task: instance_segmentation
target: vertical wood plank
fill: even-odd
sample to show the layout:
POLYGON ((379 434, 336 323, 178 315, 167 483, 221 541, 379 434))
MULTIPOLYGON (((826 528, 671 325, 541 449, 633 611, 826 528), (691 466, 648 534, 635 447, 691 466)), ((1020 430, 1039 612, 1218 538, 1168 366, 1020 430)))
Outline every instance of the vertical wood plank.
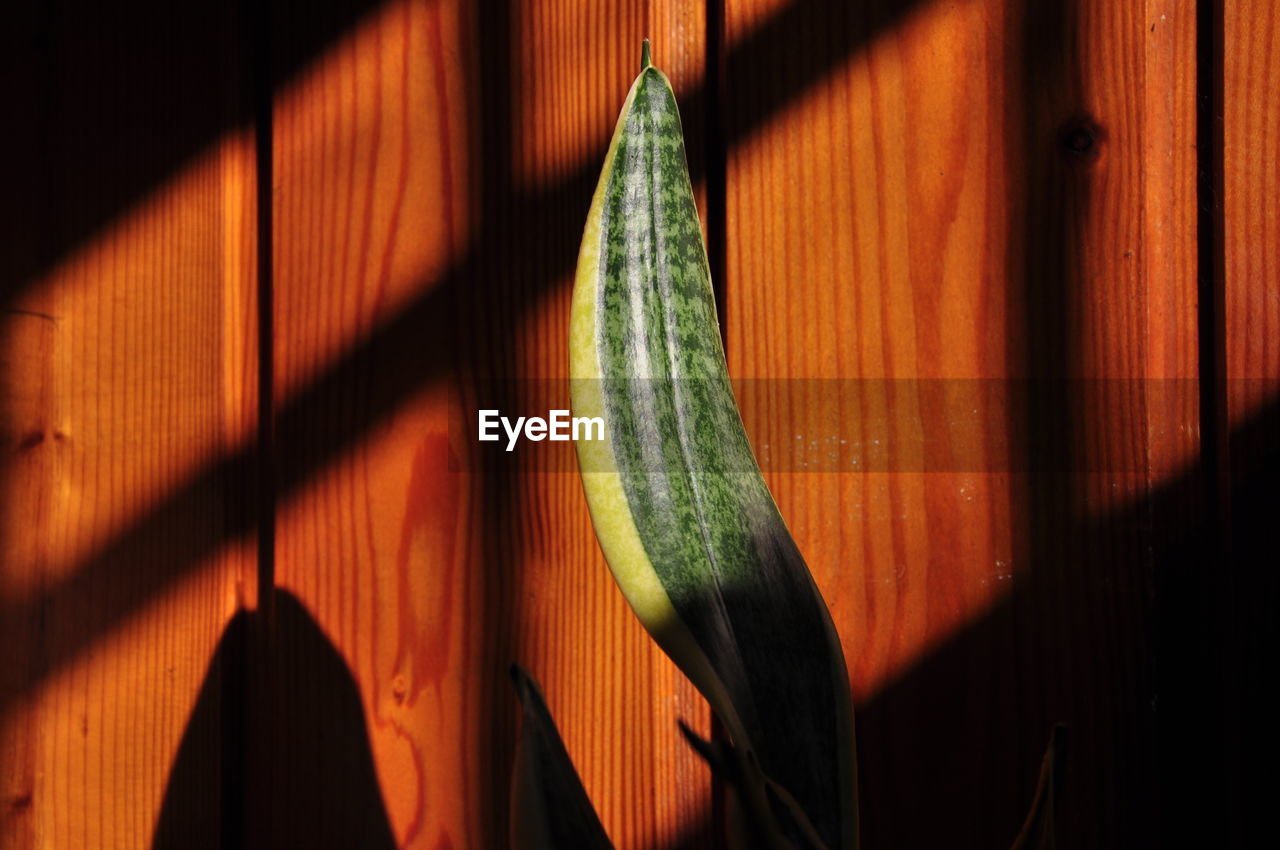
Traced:
POLYGON ((1229 418, 1233 424, 1243 423, 1273 401, 1280 382, 1280 302, 1276 295, 1280 274, 1280 219, 1273 193, 1280 181, 1280 98, 1275 94, 1280 83, 1280 13, 1270 3, 1224 3, 1224 167, 1225 265, 1229 418))
POLYGON ((1213 739, 1225 743, 1218 766, 1228 778, 1222 790, 1226 843, 1246 843, 1265 826, 1266 800, 1274 795, 1270 767, 1279 756, 1260 686, 1276 641, 1278 581, 1271 565, 1276 511, 1280 510, 1275 483, 1280 469, 1280 343, 1280 219, 1275 200, 1280 180, 1280 14, 1272 3, 1225 2, 1214 6, 1221 19, 1221 148, 1222 280, 1225 309, 1225 398, 1228 427, 1229 524, 1225 539, 1229 572, 1216 575, 1211 588, 1223 602, 1220 608, 1222 665, 1214 671, 1220 698, 1221 733, 1213 739))
POLYGON ((1179 476, 1196 457, 1195 240, 1193 155, 1186 147, 1192 117, 1194 22, 1172 4, 921 2, 857 4, 738 2, 727 7, 728 333, 732 373, 766 397, 744 414, 783 511, 831 606, 845 644, 859 707, 864 833, 867 846, 998 846, 1016 831, 1051 723, 1070 723, 1072 738, 1062 830, 1080 845, 1148 846, 1156 833, 1151 581, 1178 534, 1162 515, 1164 502, 1195 503, 1179 476))
MULTIPOLYGON (((275 570, 277 599, 303 629, 322 635, 320 657, 287 656, 291 668, 339 664, 358 694, 364 728, 335 730, 365 740, 374 773, 347 776, 352 796, 382 810, 353 816, 384 823, 396 847, 500 847, 505 841, 507 796, 517 714, 506 668, 519 661, 538 676, 593 800, 618 846, 649 846, 698 829, 710 780, 679 739, 676 717, 706 730, 707 711, 652 645, 623 603, 596 549, 576 475, 549 471, 530 457, 482 453, 468 431, 482 396, 522 416, 566 406, 568 284, 580 231, 609 132, 635 68, 642 35, 654 37, 656 57, 670 56, 678 83, 696 80, 703 11, 700 4, 494 3, 478 13, 465 3, 392 2, 360 18, 343 39, 278 93, 274 113, 275 343, 279 512, 275 570)), ((281 798, 265 805, 275 840, 309 834, 342 817, 281 798)), ((309 4, 282 4, 273 33, 282 51, 314 12, 309 4)), ((289 710, 317 711, 316 705, 292 700, 289 710)), ((277 723, 292 722, 277 704, 277 723)))
MULTIPOLYGON (((252 548, 240 510, 243 470, 219 465, 224 457, 244 450, 256 422, 254 159, 251 136, 244 130, 238 20, 225 7, 79 9, 64 3, 25 11, 4 35, 7 189, 3 204, 3 313, 0 317, 0 640, 5 659, 0 677, 0 847, 151 847, 163 812, 181 810, 188 820, 170 837, 186 845, 220 838, 221 791, 230 741, 216 723, 191 742, 187 723, 208 693, 207 669, 220 636, 252 574, 252 548), (170 772, 185 747, 199 783, 174 790, 170 772)), ((202 708, 217 717, 223 706, 216 700, 202 708)))
POLYGON ((487 714, 477 711, 469 624, 477 609, 463 555, 469 511, 459 477, 449 471, 447 448, 447 344, 437 341, 451 307, 438 282, 465 251, 475 217, 468 185, 474 139, 467 92, 474 27, 463 4, 394 2, 360 11, 355 4, 276 3, 272 31, 272 52, 288 54, 311 28, 334 30, 336 39, 294 78, 281 79, 273 105, 273 343, 278 505, 272 635, 281 648, 267 657, 267 739, 298 723, 325 731, 327 740, 343 741, 354 770, 321 753, 306 756, 308 777, 286 781, 295 772, 284 751, 268 750, 257 770, 270 777, 254 828, 272 846, 304 843, 335 835, 372 847, 482 846, 486 819, 474 791, 483 774, 472 757, 487 714), (429 299, 436 332, 398 340, 380 326, 416 299, 429 299), (290 670, 313 687, 300 695, 276 684, 277 674, 290 670), (353 351, 369 352, 356 369, 327 375, 353 351), (406 376, 406 391, 379 407, 396 375, 406 376), (334 800, 331 811, 314 812, 309 797, 334 800), (355 711, 333 710, 354 701, 355 711))

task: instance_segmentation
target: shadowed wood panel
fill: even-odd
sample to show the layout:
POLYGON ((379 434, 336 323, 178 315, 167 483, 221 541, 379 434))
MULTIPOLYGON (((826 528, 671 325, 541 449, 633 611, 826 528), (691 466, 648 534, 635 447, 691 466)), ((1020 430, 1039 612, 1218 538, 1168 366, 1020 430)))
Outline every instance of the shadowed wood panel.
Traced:
POLYGON ((831 606, 844 643, 857 699, 864 842, 870 847, 992 847, 1008 843, 1021 823, 1051 724, 1068 722, 1071 738, 1061 825, 1066 846, 1151 846, 1157 834, 1152 581, 1180 533, 1168 513, 1184 518, 1196 506, 1197 484, 1184 479, 1197 439, 1194 161, 1194 21, 1178 3, 920 1, 852 4, 743 2, 727 4, 727 323, 731 370, 750 399, 743 415, 781 507, 831 606), (761 123, 761 103, 783 106, 761 123))
POLYGON ((171 772, 220 634, 253 577, 252 542, 236 538, 245 530, 242 470, 218 469, 217 460, 246 446, 256 425, 255 278, 255 179, 252 136, 246 131, 211 133, 190 152, 192 126, 234 127, 242 112, 237 20, 223 7, 182 9, 30 10, 4 34, 7 191, 0 212, 4 275, 0 324, 0 757, 0 847, 151 847, 163 804, 187 815, 174 837, 185 847, 222 838, 222 785, 236 741, 215 723, 190 751, 201 782, 183 802, 168 796, 171 772), (182 151, 177 170, 155 186, 131 183, 151 159, 170 161, 182 151), (176 497, 184 509, 146 526, 150 514, 176 497), (138 121, 176 122, 143 138, 138 121), (189 559, 191 540, 202 541, 199 558, 189 559), (37 269, 31 277, 9 278, 14 269, 37 269), (199 122, 181 105, 199 102, 199 122), (9 61, 26 73, 11 77, 9 61))
POLYGON ((1276 485, 1280 471, 1280 215, 1276 200, 1280 191, 1280 13, 1275 4, 1255 1, 1214 4, 1222 16, 1222 267, 1225 304, 1225 352, 1227 440, 1228 526, 1225 541, 1230 568, 1206 582, 1214 597, 1222 600, 1219 650, 1224 661, 1210 670, 1220 699, 1223 751, 1213 765, 1228 777, 1219 798, 1225 800, 1226 844, 1244 844, 1267 828, 1264 817, 1275 794, 1274 763, 1280 758, 1262 685, 1273 660, 1280 614, 1276 609, 1280 592, 1274 567, 1275 520, 1280 508, 1276 485))
MULTIPOLYGON (((697 830, 710 790, 705 770, 678 739, 677 716, 706 731, 707 711, 652 645, 626 608, 597 551, 576 474, 540 472, 520 454, 482 452, 470 432, 478 405, 526 416, 567 405, 566 387, 532 380, 565 377, 569 279, 599 162, 647 34, 679 84, 697 82, 705 10, 691 5, 561 3, 491 4, 481 15, 462 2, 391 2, 358 22, 349 35, 276 96, 274 112, 274 351, 279 508, 274 570, 279 597, 300 629, 318 629, 325 640, 295 640, 318 651, 273 657, 295 669, 330 665, 328 644, 358 691, 364 720, 342 734, 367 739, 374 775, 317 772, 315 782, 348 782, 352 802, 377 811, 317 812, 293 791, 260 804, 275 841, 373 822, 372 846, 493 847, 505 844, 508 788, 518 714, 507 667, 518 660, 541 680, 574 759, 611 835, 620 847, 649 847, 697 830)), ((322 707, 314 701, 293 699, 269 682, 273 730, 322 707)), ((309 4, 284 4, 275 11, 274 38, 287 44, 315 13, 309 4)))

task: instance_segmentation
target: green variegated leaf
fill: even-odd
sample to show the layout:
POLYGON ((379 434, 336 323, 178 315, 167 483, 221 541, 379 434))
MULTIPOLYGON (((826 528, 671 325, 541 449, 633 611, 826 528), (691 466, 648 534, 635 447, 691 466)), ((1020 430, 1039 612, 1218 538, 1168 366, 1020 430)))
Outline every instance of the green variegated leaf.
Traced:
POLYGON ((719 332, 705 248, 688 175, 680 119, 670 81, 648 62, 647 42, 641 68, 623 106, 589 213, 578 261, 571 318, 571 369, 574 414, 604 419, 605 440, 577 442, 583 482, 597 536, 621 590, 645 626, 712 704, 729 731, 743 778, 743 795, 777 834, 775 844, 811 845, 797 824, 809 824, 827 848, 852 848, 857 844, 853 722, 847 671, 832 619, 756 465, 731 388, 719 332))
POLYGON ((581 848, 585 850, 612 850, 612 845, 589 799, 558 732, 538 685, 525 670, 513 664, 511 674, 523 711, 521 734, 518 741, 511 789, 510 824, 510 850, 562 850, 566 848, 581 848))

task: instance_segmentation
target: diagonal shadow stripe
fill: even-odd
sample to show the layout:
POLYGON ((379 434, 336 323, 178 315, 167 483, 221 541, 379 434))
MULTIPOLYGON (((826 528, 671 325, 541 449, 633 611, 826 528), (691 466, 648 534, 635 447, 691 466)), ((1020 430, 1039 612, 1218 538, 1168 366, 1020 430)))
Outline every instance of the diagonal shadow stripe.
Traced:
MULTIPOLYGON (((0 140, 5 195, 0 211, 0 298, 7 298, 38 281, 40 276, 170 179, 224 134, 253 124, 252 42, 268 15, 267 2, 199 0, 180 4, 141 0, 105 4, 75 0, 43 3, 23 3, 11 8, 0 36, 0 88, 10 122, 0 140)), ((290 39, 273 53, 272 80, 277 87, 287 83, 356 23, 383 4, 381 0, 340 0, 315 4, 290 29, 290 39)))
MULTIPOLYGON (((418 392, 460 365, 453 342, 458 297, 491 288, 495 263, 540 270, 527 289, 505 293, 491 339, 510 339, 519 319, 571 271, 577 252, 577 226, 564 228, 565 217, 577 223, 585 214, 608 139, 599 139, 579 169, 546 189, 496 194, 507 199, 499 220, 486 219, 467 251, 421 295, 376 327, 369 335, 278 410, 271 462, 276 469, 275 496, 282 503, 418 392), (343 420, 343 427, 316 427, 359 396, 362 409, 343 420)), ((250 505, 229 505, 227 521, 219 530, 196 519, 223 494, 252 492, 263 464, 264 447, 256 443, 203 469, 154 509, 75 567, 70 577, 28 599, 0 599, 0 622, 24 622, 31 611, 63 626, 47 641, 41 669, 27 680, 30 688, 78 655, 115 624, 132 615, 226 543, 256 531, 257 515, 250 505)), ((850 11, 842 3, 796 0, 770 17, 729 49, 725 60, 731 81, 734 68, 769 68, 776 83, 743 107, 725 128, 725 144, 731 147, 762 127, 782 108, 917 4, 917 0, 879 0, 850 11), (814 20, 835 9, 847 25, 829 30, 825 42, 808 49, 814 20)), ((713 97, 699 88, 679 96, 685 114, 704 115, 713 97)), ((19 694, 0 694, 0 711, 19 694)), ((694 162, 691 175, 696 182, 706 175, 694 162)))

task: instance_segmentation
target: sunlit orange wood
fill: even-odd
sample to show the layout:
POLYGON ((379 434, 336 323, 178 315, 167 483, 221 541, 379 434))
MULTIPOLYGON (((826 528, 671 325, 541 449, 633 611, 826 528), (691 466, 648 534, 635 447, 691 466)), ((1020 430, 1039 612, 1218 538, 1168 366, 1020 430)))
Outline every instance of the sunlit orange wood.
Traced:
MULTIPOLYGON (((575 474, 537 472, 518 456, 482 454, 470 436, 449 432, 474 418, 475 400, 499 379, 512 409, 531 415, 537 405, 568 406, 563 382, 542 396, 530 380, 565 377, 569 274, 599 161, 647 34, 685 87, 700 74, 703 8, 619 8, 587 2, 529 3, 480 17, 462 2, 394 2, 377 9, 277 96, 274 113, 274 316, 279 516, 274 574, 285 605, 296 599, 351 672, 363 707, 380 811, 353 814, 385 823, 398 847, 502 847, 517 714, 507 666, 521 662, 540 679, 584 782, 620 847, 646 847, 699 829, 710 805, 709 776, 678 736, 677 717, 707 732, 708 712, 635 623, 600 558, 575 474)), ((267 806, 270 834, 280 841, 312 833, 328 816, 309 807, 267 806)), ((308 3, 278 8, 277 38, 287 44, 294 18, 311 14, 308 3)), ((358 770, 349 779, 353 800, 370 801, 358 770)), ((325 652, 319 658, 292 657, 290 665, 329 665, 325 652)))
POLYGON ((1051 722, 1066 720, 1083 739, 1070 757, 1088 787, 1074 786, 1063 814, 1064 833, 1087 845, 1142 843, 1156 822, 1152 799, 1141 787, 1153 775, 1149 582, 1153 555, 1173 540, 1171 530, 1145 518, 1155 490, 1197 458, 1194 156, 1185 130, 1194 119, 1194 25, 1184 4, 933 2, 831 4, 727 3, 727 322, 731 373, 768 397, 746 407, 747 425, 783 511, 831 606, 847 652, 857 699, 866 846, 999 846, 1016 832, 1051 722))
POLYGON ((1280 10, 1264 2, 1225 2, 1224 65, 1224 155, 1225 279, 1229 418, 1238 425, 1262 408, 1280 389, 1280 232, 1280 213, 1275 200, 1280 181, 1280 86, 1280 10))

